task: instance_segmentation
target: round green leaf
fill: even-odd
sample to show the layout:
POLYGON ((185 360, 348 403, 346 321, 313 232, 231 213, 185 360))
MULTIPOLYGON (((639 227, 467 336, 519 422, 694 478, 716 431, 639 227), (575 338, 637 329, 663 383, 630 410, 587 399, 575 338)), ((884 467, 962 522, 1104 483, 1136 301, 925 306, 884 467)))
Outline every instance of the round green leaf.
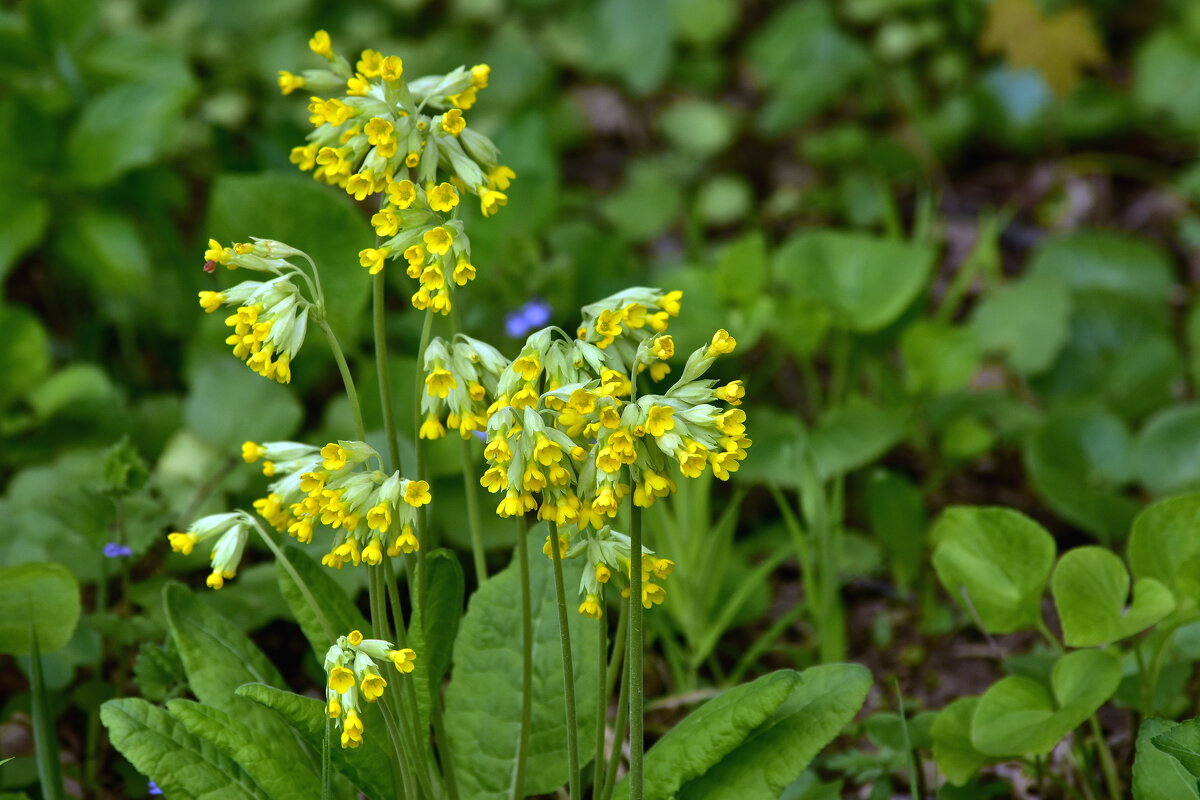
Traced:
POLYGON ((971 725, 971 744, 979 752, 990 756, 1007 757, 1048 754, 1065 735, 1084 721, 1114 693, 1120 681, 1120 666, 1115 658, 1100 650, 1080 650, 1065 655, 1055 664, 1051 676, 1051 691, 1039 681, 1023 676, 1011 676, 998 681, 979 700, 971 725))
POLYGON ((1151 417, 1137 438, 1135 452, 1135 465, 1140 480, 1151 492, 1160 495, 1200 488, 1200 404, 1192 403, 1167 408, 1151 417))
POLYGON ((2 306, 0 310, 0 373, 6 377, 0 384, 0 410, 11 401, 20 397, 43 377, 50 365, 50 356, 48 338, 42 325, 34 314, 19 306, 2 306))
POLYGON ((28 655, 33 649, 33 638, 36 634, 38 648, 43 654, 62 648, 72 636, 80 614, 79 588, 73 575, 63 566, 53 563, 30 563, 17 566, 0 568, 0 653, 28 655))
POLYGON ((992 292, 977 308, 969 324, 983 351, 1002 353, 1017 372, 1027 375, 1037 374, 1050 366, 1068 339, 1071 304, 1070 294, 1063 279, 1051 275, 1030 276, 992 292))
POLYGON ((931 535, 936 544, 932 561, 941 583, 951 595, 979 620, 986 631, 999 634, 1034 627, 1040 619, 1041 596, 1055 557, 1055 541, 1041 525, 1019 512, 1003 507, 963 507, 948 508, 936 522, 931 535))
POLYGON ((1174 595, 1176 600, 1200 600, 1200 538, 1195 535, 1200 526, 1200 494, 1188 494, 1159 501, 1149 506, 1135 518, 1128 545, 1128 556, 1133 575, 1139 579, 1154 579, 1166 586, 1174 595))
POLYGON ((969 782, 981 767, 991 762, 992 758, 977 751, 971 744, 970 733, 973 716, 979 701, 979 697, 962 697, 953 701, 939 713, 933 723, 932 729, 934 757, 938 768, 952 785, 961 786, 969 782))
POLYGON ((1133 605, 1126 607, 1130 583, 1129 574, 1118 556, 1103 547, 1089 546, 1074 549, 1063 555, 1054 572, 1051 582, 1051 589, 1062 626, 1065 643, 1072 647, 1101 646, 1133 635, 1155 624, 1175 610, 1175 602, 1170 590, 1159 581, 1152 578, 1142 578, 1135 584, 1133 605))

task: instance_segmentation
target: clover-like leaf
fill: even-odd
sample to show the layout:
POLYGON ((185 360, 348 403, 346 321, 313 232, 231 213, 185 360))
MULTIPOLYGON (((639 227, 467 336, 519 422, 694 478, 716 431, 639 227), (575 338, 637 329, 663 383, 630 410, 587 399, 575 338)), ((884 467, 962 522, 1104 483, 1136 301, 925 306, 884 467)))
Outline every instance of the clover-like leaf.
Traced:
POLYGON ((1200 554, 1200 536, 1195 535, 1200 526, 1200 494, 1189 494, 1161 500, 1147 507, 1134 520, 1128 546, 1128 557, 1133 574, 1138 579, 1153 578, 1165 585, 1174 595, 1177 602, 1200 600, 1200 554))
POLYGON ((1169 589, 1155 578, 1141 578, 1134 584, 1133 604, 1126 606, 1130 585, 1129 574, 1119 557, 1103 547, 1088 546, 1074 549, 1063 555, 1052 576, 1051 589, 1062 626, 1065 643, 1073 647, 1090 647, 1104 645, 1133 635, 1157 623, 1175 609, 1175 601, 1169 589))

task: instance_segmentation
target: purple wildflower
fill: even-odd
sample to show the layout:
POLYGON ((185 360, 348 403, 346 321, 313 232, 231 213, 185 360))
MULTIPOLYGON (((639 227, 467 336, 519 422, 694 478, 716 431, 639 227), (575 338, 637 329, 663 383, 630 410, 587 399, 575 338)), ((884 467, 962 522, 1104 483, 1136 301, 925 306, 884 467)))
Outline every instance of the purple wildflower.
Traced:
POLYGON ((519 308, 506 315, 505 326, 507 334, 513 338, 520 338, 525 336, 530 332, 545 326, 551 319, 552 310, 546 302, 538 298, 534 298, 519 308))
POLYGON ((133 555, 133 551, 130 547, 114 542, 109 542, 104 547, 102 551, 103 555, 108 558, 116 558, 129 557, 133 555))
POLYGON ((158 796, 163 795, 162 789, 151 779, 148 784, 148 794, 152 796, 158 796))

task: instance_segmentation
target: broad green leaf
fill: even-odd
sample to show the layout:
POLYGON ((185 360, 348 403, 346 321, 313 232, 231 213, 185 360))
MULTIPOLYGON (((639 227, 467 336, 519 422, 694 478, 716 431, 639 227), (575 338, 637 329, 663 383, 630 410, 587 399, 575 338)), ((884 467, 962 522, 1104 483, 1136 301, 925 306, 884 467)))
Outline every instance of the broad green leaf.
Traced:
MULTIPOLYGON (((211 191, 207 217, 207 234, 227 244, 231 241, 247 241, 252 236, 282 241, 308 253, 316 262, 325 294, 329 321, 344 348, 352 350, 372 281, 356 260, 359 250, 373 245, 374 236, 365 219, 342 192, 299 176, 274 174, 244 175, 219 175, 211 191)), ((309 326, 307 347, 325 348, 323 338, 317 326, 309 326)))
POLYGON ((1194 46, 1186 28, 1174 25, 1163 25, 1156 28, 1154 33, 1141 42, 1134 63, 1133 95, 1142 109, 1166 120, 1176 127, 1191 132, 1200 131, 1200 87, 1193 79, 1200 66, 1200 51, 1194 46))
POLYGON ((1155 718, 1144 719, 1139 729, 1136 744, 1136 753, 1132 769, 1132 789, 1134 800, 1200 800, 1200 787, 1195 776, 1176 758, 1156 745, 1157 737, 1168 735, 1180 727, 1179 723, 1155 718))
POLYGON ((889 550, 893 570, 902 589, 910 587, 923 567, 924 534, 927 524, 927 514, 923 494, 915 484, 898 472, 878 469, 872 472, 867 488, 866 501, 870 531, 889 550))
POLYGON ((936 395, 964 388, 980 367, 981 355, 976 339, 967 328, 930 319, 920 319, 907 328, 902 335, 900 345, 905 367, 905 383, 909 391, 915 394, 936 395))
POLYGON ((1158 501, 1144 509, 1134 520, 1128 546, 1128 556, 1133 575, 1139 579, 1155 579, 1169 588, 1179 602, 1189 599, 1193 602, 1200 599, 1200 538, 1195 534, 1200 528, 1200 494, 1189 494, 1158 501))
POLYGON ((1068 339, 1071 298, 1064 279, 1052 275, 1029 276, 991 292, 977 307, 969 325, 983 351, 1002 354, 1017 372, 1027 375, 1034 375, 1048 369, 1068 339))
POLYGON ((20 397, 37 383, 48 371, 50 364, 49 340, 43 326, 34 314, 22 307, 0 305, 0 373, 6 377, 0 384, 0 412, 10 402, 20 397))
POLYGON ((294 737, 274 737, 262 736, 244 725, 235 717, 210 706, 176 698, 167 703, 168 712, 183 724, 191 734, 210 743, 245 770, 248 777, 272 800, 310 800, 320 795, 320 777, 312 767, 312 756, 299 746, 294 737))
POLYGON ((1065 735, 1082 723, 1113 695, 1120 681, 1120 667, 1115 658, 1100 650, 1080 650, 1063 655, 1054 666, 1050 680, 1050 690, 1041 682, 1025 676, 1007 676, 991 686, 979 700, 972 720, 970 740, 975 749, 990 756, 1007 757, 1048 754, 1065 735))
POLYGON ((1052 275, 1061 278, 1072 291, 1103 291, 1141 299, 1156 306, 1168 300, 1174 280, 1174 267, 1169 256, 1160 248, 1149 240, 1122 232, 1101 230, 1084 230, 1049 236, 1038 243, 1027 268, 1032 275, 1052 275))
POLYGON ((935 523, 931 536, 936 545, 933 556, 933 563, 940 581, 950 595, 977 618, 987 632, 999 634, 1034 627, 1040 618, 1041 596, 1055 558, 1055 541, 1041 525, 1019 512, 1005 508, 957 506, 947 509, 935 523))
POLYGON ((1035 489, 1059 515, 1098 536, 1113 539, 1123 536, 1139 506, 1136 501, 1120 493, 1117 488, 1129 482, 1132 443, 1122 420, 1107 410, 1095 408, 1055 412, 1029 439, 1024 452, 1026 466, 1035 489))
POLYGON ((604 0, 594 5, 595 14, 587 31, 592 40, 591 63, 584 66, 590 70, 619 77, 630 90, 637 94, 646 94, 658 88, 668 73, 674 55, 672 22, 668 3, 643 4, 637 0, 604 0), (631 20, 637 20, 637 25, 630 25, 631 20))
POLYGON ((33 635, 36 635, 38 650, 43 653, 50 653, 64 646, 72 636, 80 615, 79 588, 73 575, 62 565, 55 563, 29 563, 10 567, 0 567, 0 653, 25 655, 34 651, 33 635))
POLYGON ((428 723, 434 698, 440 696, 442 681, 449 668, 454 644, 463 610, 465 590, 463 569, 454 551, 442 548, 429 553, 425 561, 427 586, 425 602, 428 618, 423 617, 419 608, 414 610, 409 623, 409 646, 419 653, 412 676, 416 690, 416 699, 422 725, 428 723))
POLYGON ((862 400, 853 400, 845 405, 835 408, 821 418, 809 435, 808 442, 813 460, 820 478, 826 480, 848 473, 876 460, 902 439, 906 431, 904 410, 899 408, 884 408, 862 400))
POLYGON ((1060 558, 1051 580, 1051 589, 1062 626, 1065 643, 1071 647, 1089 647, 1105 645, 1133 635, 1157 623, 1174 610, 1175 602, 1170 590, 1154 578, 1140 578, 1135 585, 1132 605, 1126 606, 1130 585, 1129 573, 1119 557, 1104 547, 1088 546, 1070 550, 1060 558))
MULTIPOLYGON (((461 793, 470 798, 504 798, 510 793, 520 719, 522 672, 522 636, 518 565, 515 558, 506 569, 486 580, 472 595, 453 648, 454 669, 445 694, 445 719, 461 793)), ((529 532, 534 664, 534 691, 525 783, 526 794, 550 793, 567 781, 562 666, 551 562, 540 553, 547 527, 539 525, 529 532)), ((593 740, 596 705, 586 699, 593 696, 598 673, 594 653, 595 623, 576 614, 573 602, 582 567, 575 558, 563 564, 570 607, 568 616, 574 664, 580 742, 593 740)))
POLYGON ((190 733, 180 721, 172 717, 164 710, 140 698, 123 698, 108 701, 101 706, 100 718, 108 730, 110 742, 143 774, 156 782, 168 798, 181 800, 271 800, 240 767, 212 744, 190 733))
POLYGON ((201 602, 190 590, 178 584, 168 584, 163 591, 164 605, 167 621, 186 672, 190 689, 201 702, 232 714, 261 735, 276 736, 285 735, 286 728, 269 715, 263 714, 251 703, 237 696, 235 692, 242 684, 256 682, 281 687, 285 684, 277 669, 255 645, 234 625, 201 602))
POLYGON ((1165 408, 1149 419, 1137 438, 1135 450, 1135 465, 1140 481, 1153 493, 1162 495, 1200 488, 1200 403, 1188 403, 1165 408))
POLYGON ((682 800, 774 800, 799 776, 812 760, 854 717, 860 709, 872 684, 871 672, 858 664, 829 664, 808 669, 801 673, 787 700, 765 721, 746 737, 745 741, 700 777, 687 783, 677 795, 682 800))
POLYGON ((682 194, 667 165, 660 161, 644 159, 631 163, 628 169, 626 182, 619 191, 605 198, 601 204, 601 210, 605 216, 624 236, 634 240, 645 240, 659 234, 678 217, 682 209, 682 194))
POLYGON ((71 171, 83 184, 97 186, 108 182, 130 169, 148 164, 174 142, 182 123, 182 112, 194 92, 192 83, 125 83, 107 90, 89 100, 68 139, 68 162, 71 171))
POLYGON ((798 233, 785 242, 777 252, 774 261, 775 277, 789 286, 798 298, 820 300, 832 310, 836 323, 858 332, 874 332, 894 321, 918 296, 928 280, 936 255, 933 246, 849 232, 822 231, 798 233))
MULTIPOLYGON (((333 766, 372 800, 383 800, 394 796, 391 772, 391 757, 387 744, 388 736, 377 713, 373 719, 364 716, 364 730, 363 743, 357 748, 344 749, 336 745, 330 749, 333 766)), ((273 710, 294 729, 315 752, 321 752, 327 719, 324 702, 261 684, 253 683, 238 687, 237 695, 273 710)), ((334 740, 339 735, 335 727, 334 740)))
POLYGON ((152 287, 152 264, 146 236, 130 217, 100 205, 86 207, 69 219, 56 239, 55 243, 78 277, 99 291, 115 297, 145 297, 152 287))
MULTIPOLYGON (((705 703, 672 728, 645 754, 645 796, 647 800, 675 797, 681 788, 690 781, 701 776, 740 746, 757 728, 765 723, 783 704, 799 682, 800 674, 789 670, 778 670, 753 681, 727 690, 705 703)), ((626 783, 617 786, 616 796, 622 796, 626 783)))
POLYGON ((12 267, 19 259, 40 242, 50 219, 50 204, 44 199, 10 191, 0 195, 0 281, 2 281, 12 267))
POLYGON ((937 716, 932 725, 933 749, 935 760, 938 768, 953 785, 962 786, 969 782, 982 767, 991 762, 992 758, 981 753, 972 746, 970 735, 972 721, 979 701, 979 697, 961 697, 948 704, 937 716))
POLYGON ((714 272, 717 290, 722 297, 749 304, 756 300, 764 290, 768 276, 768 257, 765 239, 760 232, 752 232, 741 237, 724 246, 717 255, 714 272))
POLYGON ((728 106, 705 100, 685 100, 668 107, 658 116, 658 126, 671 144, 690 156, 702 159, 710 157, 724 149, 731 141, 736 131, 736 120, 733 112, 728 106))
POLYGON ((1200 778, 1200 718, 1194 718, 1181 723, 1155 736, 1152 741, 1158 749, 1176 759, 1193 778, 1200 778))
POLYGON ((206 359, 194 368, 190 377, 190 389, 184 404, 184 418, 188 428, 210 444, 232 454, 247 440, 262 441, 286 439, 296 431, 303 414, 301 404, 288 388, 254 373, 231 354, 223 354, 206 359), (253 413, 245 413, 245 409, 253 409, 253 413))
POLYGON ((282 550, 287 564, 277 561, 275 568, 280 590, 287 602, 319 661, 339 636, 347 635, 352 630, 369 631, 369 624, 352 601, 328 573, 327 569, 320 566, 297 547, 284 546, 282 550), (293 570, 299 578, 299 583, 294 579, 293 570))

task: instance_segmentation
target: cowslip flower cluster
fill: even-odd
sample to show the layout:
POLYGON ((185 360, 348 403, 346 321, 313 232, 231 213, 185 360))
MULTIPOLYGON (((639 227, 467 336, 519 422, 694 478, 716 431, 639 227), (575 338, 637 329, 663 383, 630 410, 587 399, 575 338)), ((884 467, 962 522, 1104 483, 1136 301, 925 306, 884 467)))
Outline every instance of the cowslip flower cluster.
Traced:
MULTIPOLYGON (((583 558, 586 566, 581 575, 579 594, 582 600, 578 608, 579 614, 596 619, 602 618, 604 605, 604 589, 617 574, 622 580, 621 597, 628 597, 633 566, 631 542, 629 537, 606 525, 597 530, 585 530, 573 545, 568 535, 560 533, 558 539, 561 558, 583 558)), ((643 546, 639 565, 641 570, 641 602, 646 609, 663 602, 667 592, 661 583, 654 583, 654 578, 664 583, 673 570, 674 562, 669 559, 658 557, 653 550, 643 546)), ((543 553, 552 558, 550 536, 543 545, 543 553)))
POLYGON ((291 159, 302 171, 312 171, 314 178, 343 188, 358 201, 380 195, 380 208, 371 221, 381 242, 360 252, 360 264, 376 275, 388 261, 404 258, 407 274, 420 283, 411 300, 415 307, 448 314, 451 308, 451 285, 463 286, 476 276, 470 260, 470 243, 457 216, 463 194, 476 194, 484 217, 493 215, 509 201, 506 193, 516 172, 499 163, 499 151, 488 137, 468 126, 462 112, 474 106, 478 92, 487 87, 491 69, 485 64, 408 81, 400 57, 365 49, 353 67, 333 49, 329 34, 319 30, 310 41, 310 49, 327 60, 326 69, 308 70, 299 75, 280 71, 279 86, 284 95, 303 88, 326 95, 310 97, 309 112, 314 129, 307 137, 308 144, 292 148, 291 159))
POLYGON ((265 281, 245 281, 222 291, 199 291, 199 304, 208 314, 228 306, 235 311, 224 321, 232 330, 226 341, 234 354, 258 374, 281 383, 290 383, 291 377, 290 364, 303 345, 310 315, 319 318, 324 316, 320 296, 306 298, 296 281, 297 275, 308 283, 308 275, 286 259, 295 256, 308 257, 299 250, 272 240, 256 239, 251 243, 237 243, 228 248, 211 239, 205 255, 206 268, 215 268, 216 264, 274 274, 275 278, 265 281))
POLYGON ((210 539, 217 539, 209 555, 213 570, 206 580, 207 585, 214 590, 222 588, 226 580, 234 579, 253 522, 247 513, 241 510, 205 516, 195 521, 186 532, 173 532, 168 535, 168 541, 173 551, 189 556, 197 544, 210 539))
POLYGON ((324 658, 324 668, 328 677, 326 693, 326 711, 329 718, 337 720, 342 732, 340 739, 342 748, 355 748, 362 744, 363 724, 359 714, 361 700, 374 704, 383 694, 389 682, 380 671, 380 662, 390 662, 402 675, 413 672, 416 653, 409 648, 395 649, 392 643, 381 639, 366 639, 360 631, 353 630, 330 647, 324 658))
POLYGON ((325 526, 334 532, 330 551, 321 559, 324 565, 340 569, 345 563, 379 565, 385 555, 392 556, 416 551, 420 545, 414 533, 416 510, 432 500, 427 481, 402 479, 398 471, 389 475, 378 469, 369 469, 370 463, 383 464, 380 455, 364 442, 341 440, 320 447, 291 442, 244 443, 242 457, 248 463, 263 462, 263 473, 274 478, 266 496, 255 501, 254 508, 275 528, 304 543, 310 542, 317 527, 325 526))
POLYGON ((488 422, 491 399, 495 397, 498 383, 509 363, 493 346, 459 333, 448 341, 436 336, 426 348, 423 365, 425 391, 420 406, 424 418, 419 430, 420 439, 434 439, 444 437, 447 427, 457 429, 464 439, 476 431, 484 431, 488 422))

